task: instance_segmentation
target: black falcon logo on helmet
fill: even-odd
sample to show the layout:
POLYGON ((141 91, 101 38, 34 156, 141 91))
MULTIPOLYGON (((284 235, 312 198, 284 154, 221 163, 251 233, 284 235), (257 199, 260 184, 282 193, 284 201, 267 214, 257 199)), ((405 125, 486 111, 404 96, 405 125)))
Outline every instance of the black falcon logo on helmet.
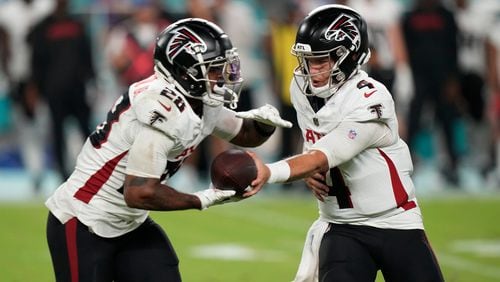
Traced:
POLYGON ((328 40, 343 41, 346 37, 350 39, 352 43, 356 48, 356 50, 359 49, 361 42, 360 33, 356 25, 354 24, 355 18, 345 14, 342 14, 334 20, 330 25, 325 33, 325 38, 328 40))
POLYGON ((172 31, 174 34, 168 43, 166 50, 166 56, 169 62, 172 63, 176 56, 180 54, 183 50, 192 55, 193 55, 197 52, 204 52, 207 50, 207 46, 205 42, 195 33, 187 27, 179 27, 181 28, 172 31))

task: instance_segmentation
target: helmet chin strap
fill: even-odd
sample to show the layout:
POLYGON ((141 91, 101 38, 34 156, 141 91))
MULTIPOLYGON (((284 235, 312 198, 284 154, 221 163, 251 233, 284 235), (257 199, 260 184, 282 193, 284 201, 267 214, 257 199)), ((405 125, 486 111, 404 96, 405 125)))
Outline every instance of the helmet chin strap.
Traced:
POLYGON ((223 104, 223 102, 219 101, 209 98, 209 95, 203 95, 201 101, 206 105, 212 107, 217 107, 223 104))
POLYGON ((219 84, 216 84, 213 89, 213 92, 221 96, 223 100, 228 100, 224 98, 230 96, 229 102, 230 101, 231 101, 229 105, 230 108, 232 109, 236 109, 238 100, 238 96, 236 92, 235 92, 231 89, 230 88, 225 86, 226 85, 219 86, 219 84))
MULTIPOLYGON (((212 107, 216 107, 224 104, 223 100, 224 100, 225 95, 230 95, 236 98, 237 103, 237 95, 232 90, 228 88, 223 85, 219 87, 219 83, 216 83, 212 91, 211 85, 208 79, 205 82, 206 91, 202 98, 203 103, 207 105, 212 107), (222 100, 218 100, 215 96, 214 98, 214 93, 222 96, 222 100)), ((196 55, 198 60, 201 64, 200 65, 203 77, 208 77, 208 71, 206 67, 203 63, 204 61, 201 52, 198 52, 196 55)), ((237 105, 234 101, 236 99, 231 99, 231 104, 229 105, 231 109, 235 109, 237 105)))

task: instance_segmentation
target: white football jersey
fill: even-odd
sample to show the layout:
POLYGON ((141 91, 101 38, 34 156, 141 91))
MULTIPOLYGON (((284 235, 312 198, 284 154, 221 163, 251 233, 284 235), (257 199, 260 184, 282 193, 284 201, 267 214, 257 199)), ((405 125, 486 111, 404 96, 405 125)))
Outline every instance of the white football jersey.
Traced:
POLYGON ((117 237, 137 228, 148 217, 148 211, 128 207, 123 197, 123 187, 126 174, 159 178, 164 182, 178 170, 182 163, 205 138, 212 133, 227 140, 232 139, 240 129, 241 122, 236 120, 235 113, 221 105, 217 107, 204 106, 202 119, 195 114, 183 95, 178 92, 173 86, 153 75, 149 78, 131 85, 127 93, 119 97, 107 115, 106 121, 99 125, 86 141, 77 159, 75 170, 66 182, 62 184, 46 202, 46 206, 63 223, 75 216, 97 234, 103 237, 117 237), (152 152, 137 153, 133 155, 135 163, 132 169, 127 168, 131 149, 135 143, 139 146, 150 138, 162 139, 151 144, 162 144, 154 148, 152 152), (139 164, 146 164, 142 172, 139 164))
POLYGON ((409 229, 423 229, 421 213, 417 203, 414 186, 410 177, 413 167, 408 147, 399 137, 398 128, 393 99, 387 89, 380 83, 371 78, 363 71, 360 71, 350 79, 331 97, 327 100, 324 106, 315 113, 307 98, 299 89, 294 78, 291 84, 291 98, 297 113, 298 123, 304 137, 304 151, 311 149, 319 149, 332 156, 345 154, 349 147, 349 142, 354 143, 365 134, 360 128, 341 126, 348 123, 352 124, 374 122, 386 124, 394 137, 390 144, 380 147, 373 143, 365 148, 359 148, 360 153, 355 153, 346 161, 332 165, 329 158, 330 169, 326 176, 326 182, 330 189, 329 195, 324 202, 318 201, 321 218, 329 222, 367 225, 382 228, 409 229), (324 138, 333 142, 317 142, 324 137, 333 135, 342 137, 342 142, 336 142, 330 138, 324 138))

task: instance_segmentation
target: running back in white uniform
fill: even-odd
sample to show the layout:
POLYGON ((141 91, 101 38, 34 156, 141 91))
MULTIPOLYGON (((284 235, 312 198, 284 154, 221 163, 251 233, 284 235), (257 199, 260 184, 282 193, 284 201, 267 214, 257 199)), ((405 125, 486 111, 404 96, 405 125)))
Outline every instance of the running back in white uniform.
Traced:
POLYGON ((291 88, 292 101, 297 113, 297 117, 304 139, 304 151, 311 149, 321 150, 328 156, 330 169, 327 175, 327 185, 331 187, 329 195, 324 202, 318 200, 321 219, 331 222, 367 225, 382 228, 409 229, 423 229, 421 214, 415 196, 415 189, 410 177, 413 168, 408 147, 399 137, 393 99, 385 87, 371 78, 364 71, 360 71, 349 80, 332 96, 327 100, 325 105, 315 112, 306 96, 299 90, 296 81, 292 81, 291 88), (378 144, 376 140, 368 144, 368 148, 359 148, 352 158, 340 163, 335 159, 363 137, 363 123, 385 123, 394 137, 390 143, 378 144))
POLYGON ((228 141, 236 135, 241 125, 241 118, 236 122, 227 120, 236 119, 234 112, 222 106, 216 107, 204 106, 202 120, 195 114, 182 94, 164 80, 155 75, 131 85, 127 93, 118 98, 106 118, 87 139, 78 157, 75 170, 69 179, 59 187, 51 197, 46 201, 46 205, 55 216, 63 223, 75 216, 94 232, 103 237, 116 237, 134 230, 147 218, 149 211, 127 207, 123 194, 123 185, 126 174, 130 174, 145 177, 159 178, 165 181, 177 171, 183 162, 193 151, 205 137, 213 133, 228 141), (129 152, 133 146, 139 147, 146 138, 160 138, 156 143, 162 150, 143 151, 142 160, 134 160, 134 167, 127 167, 129 152), (159 154, 154 152, 165 152, 159 154))

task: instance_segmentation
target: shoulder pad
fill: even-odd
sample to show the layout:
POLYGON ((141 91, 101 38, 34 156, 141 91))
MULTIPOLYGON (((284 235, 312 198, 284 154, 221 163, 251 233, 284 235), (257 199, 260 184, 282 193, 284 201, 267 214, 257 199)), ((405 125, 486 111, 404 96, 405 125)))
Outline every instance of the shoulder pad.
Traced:
POLYGON ((391 95, 385 86, 377 81, 367 77, 366 77, 357 81, 355 87, 351 93, 349 93, 349 104, 353 105, 346 117, 348 120, 357 121, 384 120, 394 118, 395 116, 394 102, 391 95))
POLYGON ((171 91, 167 89, 163 89, 159 94, 158 91, 146 91, 140 95, 132 106, 136 114, 137 119, 142 123, 146 124, 170 136, 175 135, 175 128, 177 123, 178 125, 183 116, 182 113, 184 110, 185 100, 181 97, 179 97, 171 91), (176 100, 176 98, 180 98, 181 100, 176 100), (167 95, 168 92, 171 95, 167 95))

